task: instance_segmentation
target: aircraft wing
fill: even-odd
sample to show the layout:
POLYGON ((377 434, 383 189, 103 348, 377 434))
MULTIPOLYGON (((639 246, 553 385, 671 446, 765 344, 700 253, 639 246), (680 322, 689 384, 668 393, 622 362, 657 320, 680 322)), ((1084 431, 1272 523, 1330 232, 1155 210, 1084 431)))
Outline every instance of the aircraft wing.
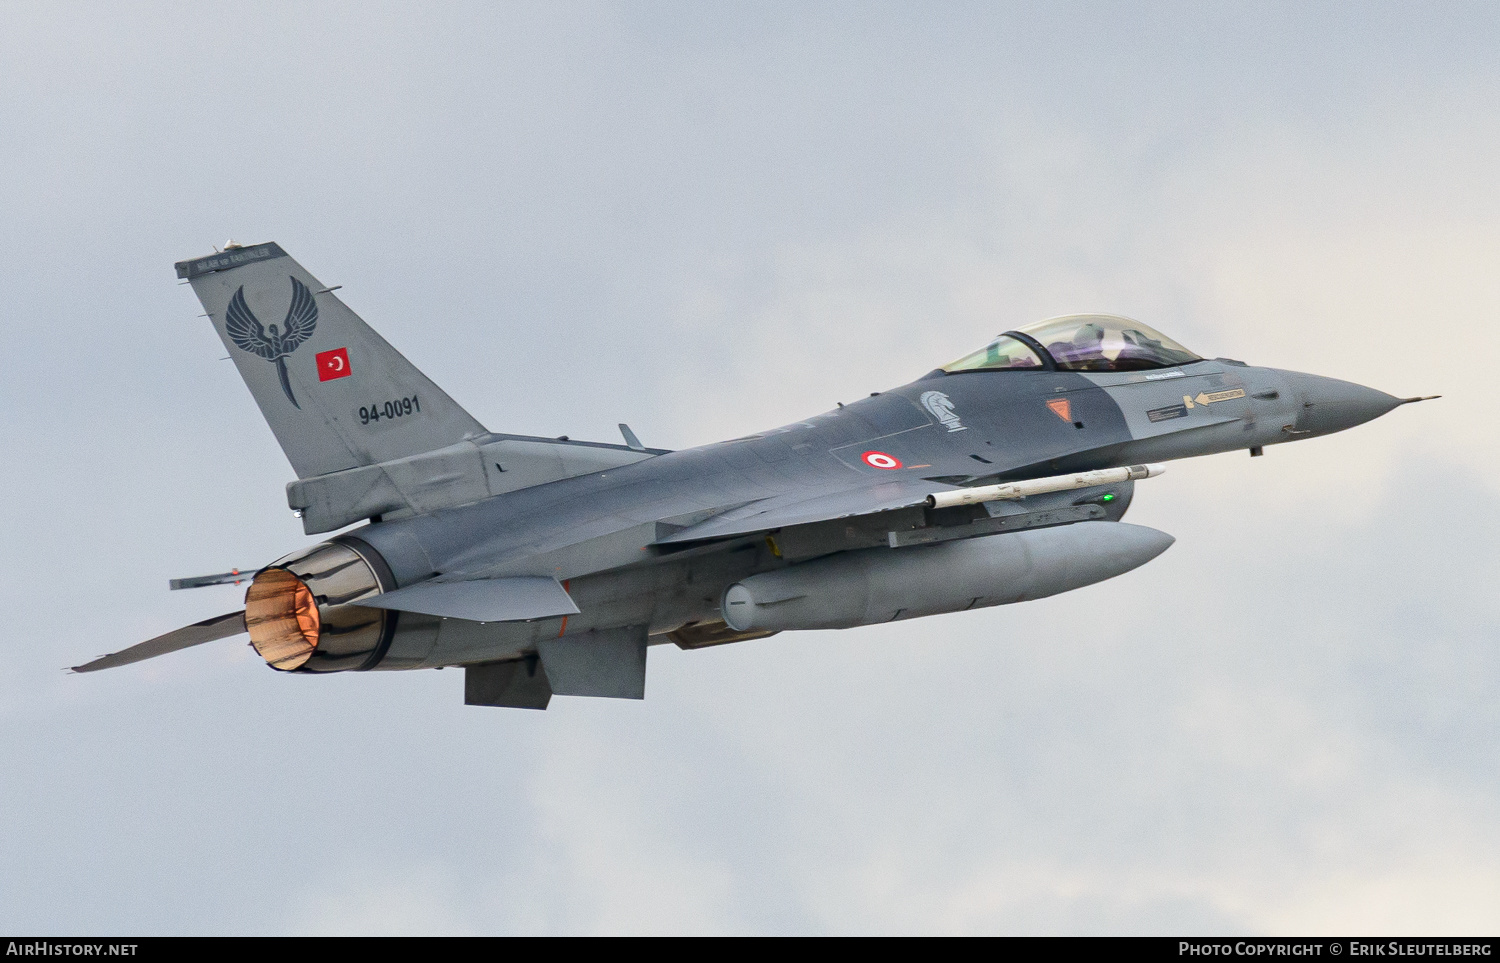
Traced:
POLYGON ((925 505, 928 494, 951 489, 955 486, 919 478, 887 481, 864 487, 819 495, 802 492, 795 492, 756 501, 656 539, 656 544, 675 544, 745 535, 795 525, 845 518, 925 505))

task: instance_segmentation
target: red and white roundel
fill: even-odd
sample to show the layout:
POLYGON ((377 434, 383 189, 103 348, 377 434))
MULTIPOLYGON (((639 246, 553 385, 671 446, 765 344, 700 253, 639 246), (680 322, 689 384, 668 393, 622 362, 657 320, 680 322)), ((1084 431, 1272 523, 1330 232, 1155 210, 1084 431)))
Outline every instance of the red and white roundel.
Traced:
POLYGON ((878 469, 893 470, 902 468, 903 464, 899 459, 887 453, 876 450, 863 452, 861 457, 865 464, 878 469))

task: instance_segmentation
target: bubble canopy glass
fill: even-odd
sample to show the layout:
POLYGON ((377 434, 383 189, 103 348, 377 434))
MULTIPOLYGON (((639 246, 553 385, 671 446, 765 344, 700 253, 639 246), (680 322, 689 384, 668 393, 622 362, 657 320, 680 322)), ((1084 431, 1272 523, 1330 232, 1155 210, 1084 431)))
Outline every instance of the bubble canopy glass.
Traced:
POLYGON ((978 370, 1039 369, 1055 365, 1056 369, 1078 371, 1129 371, 1155 369, 1185 364, 1202 359, 1148 326, 1127 318, 1105 315, 1074 315, 1041 321, 1001 335, 984 348, 943 367, 949 373, 978 370))

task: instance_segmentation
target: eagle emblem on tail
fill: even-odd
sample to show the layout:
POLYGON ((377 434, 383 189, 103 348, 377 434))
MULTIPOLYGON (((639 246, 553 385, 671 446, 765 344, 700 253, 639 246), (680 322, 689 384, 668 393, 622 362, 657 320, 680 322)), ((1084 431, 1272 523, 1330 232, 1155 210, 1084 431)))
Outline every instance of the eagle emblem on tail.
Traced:
POLYGON ((285 359, 312 335, 317 323, 318 311, 313 296, 306 286, 294 277, 289 277, 292 287, 292 298, 287 314, 280 328, 272 323, 268 332, 249 308, 241 285, 230 300, 225 319, 226 333, 239 348, 276 364, 282 388, 290 402, 300 410, 300 406, 292 391, 285 359))

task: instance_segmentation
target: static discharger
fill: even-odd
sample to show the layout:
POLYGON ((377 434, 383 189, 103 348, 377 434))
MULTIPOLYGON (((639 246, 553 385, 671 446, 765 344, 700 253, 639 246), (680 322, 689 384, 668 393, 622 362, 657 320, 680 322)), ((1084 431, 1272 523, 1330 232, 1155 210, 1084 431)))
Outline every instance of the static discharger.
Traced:
POLYGON ((1156 477, 1164 473, 1165 465, 1149 464, 1099 470, 935 493, 926 497, 929 508, 943 508, 1001 500, 1013 500, 1046 493, 1079 489, 1156 477))

